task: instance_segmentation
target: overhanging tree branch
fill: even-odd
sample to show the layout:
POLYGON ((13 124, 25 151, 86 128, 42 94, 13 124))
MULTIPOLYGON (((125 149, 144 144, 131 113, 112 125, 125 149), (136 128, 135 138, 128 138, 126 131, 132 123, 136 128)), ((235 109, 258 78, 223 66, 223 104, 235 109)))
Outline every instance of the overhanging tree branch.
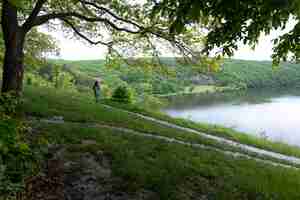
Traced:
POLYGON ((46 23, 51 20, 58 19, 62 20, 63 21, 68 18, 70 17, 74 17, 84 21, 93 23, 96 22, 101 22, 109 26, 118 31, 126 32, 134 34, 142 33, 140 29, 136 30, 132 30, 128 28, 123 27, 119 27, 119 26, 112 22, 108 19, 100 17, 88 17, 79 13, 75 12, 67 12, 65 13, 53 13, 40 16, 38 16, 33 24, 33 26, 38 26, 46 23))
POLYGON ((131 20, 125 19, 119 16, 110 10, 94 2, 90 2, 85 0, 78 0, 86 9, 90 9, 85 6, 89 6, 94 8, 98 11, 102 11, 108 14, 112 19, 120 23, 125 23, 125 27, 121 27, 115 22, 111 21, 111 19, 106 18, 97 16, 93 17, 89 16, 76 12, 55 13, 55 12, 39 16, 38 15, 39 11, 41 10, 43 5, 47 0, 38 0, 36 6, 30 16, 25 23, 24 26, 25 28, 27 24, 31 27, 41 25, 46 23, 51 20, 58 19, 63 21, 70 26, 71 29, 79 36, 90 43, 95 45, 98 44, 107 45, 109 44, 101 41, 94 41, 90 39, 82 33, 78 29, 75 24, 71 23, 71 18, 76 18, 86 22, 95 23, 99 22, 104 24, 113 29, 117 31, 125 32, 133 34, 140 34, 146 36, 146 33, 149 33, 155 36, 166 40, 176 47, 181 51, 192 55, 192 51, 184 46, 182 43, 163 31, 159 30, 155 30, 151 27, 146 28, 131 20), (131 26, 131 28, 128 27, 131 26))
POLYGON ((24 24, 21 26, 23 27, 25 31, 29 31, 32 27, 35 20, 41 10, 43 6, 47 1, 48 0, 38 0, 34 8, 29 16, 26 20, 24 24))
POLYGON ((70 27, 74 32, 76 34, 81 38, 85 40, 91 44, 94 45, 100 44, 103 45, 110 47, 112 46, 113 42, 105 42, 98 40, 100 41, 94 41, 90 39, 78 30, 75 25, 70 22, 70 21, 66 19, 62 20, 70 26, 70 27))
MULTIPOLYGON (((84 21, 93 23, 94 22, 101 22, 107 25, 115 30, 135 34, 142 34, 146 35, 146 33, 149 33, 156 36, 157 37, 164 39, 171 43, 183 51, 187 52, 190 54, 192 54, 190 49, 188 49, 181 44, 182 43, 178 41, 173 37, 171 37, 167 34, 160 31, 153 30, 152 28, 146 28, 139 25, 135 27, 139 26, 137 30, 132 30, 128 28, 119 27, 119 26, 109 20, 105 18, 99 17, 88 17, 76 12, 68 12, 66 13, 52 13, 45 15, 39 16, 36 20, 34 25, 37 26, 45 23, 51 20, 55 19, 59 19, 65 22, 72 28, 75 33, 87 41, 92 44, 99 44, 102 42, 96 42, 91 40, 85 36, 81 33, 79 31, 74 24, 70 23, 70 18, 77 18, 84 21)), ((102 44, 105 45, 107 44, 102 44)))
POLYGON ((99 10, 101 10, 107 13, 113 17, 118 20, 137 27, 141 29, 142 29, 144 28, 135 22, 127 19, 125 19, 123 18, 114 13, 107 8, 104 7, 96 4, 97 3, 88 2, 84 0, 79 0, 82 4, 87 5, 89 5, 99 10))

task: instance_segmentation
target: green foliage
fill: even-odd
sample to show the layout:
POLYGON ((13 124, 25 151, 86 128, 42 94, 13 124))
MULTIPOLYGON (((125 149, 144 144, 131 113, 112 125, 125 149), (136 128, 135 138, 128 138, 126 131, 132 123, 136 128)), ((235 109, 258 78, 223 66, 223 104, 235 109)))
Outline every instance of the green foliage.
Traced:
MULTIPOLYGON (((58 54, 59 52, 59 48, 56 40, 51 36, 47 34, 39 32, 37 29, 32 29, 28 34, 26 40, 24 50, 25 56, 24 61, 28 71, 33 71, 39 69, 40 66, 45 64, 43 60, 43 58, 47 55, 54 54, 58 54)), ((0 62, 2 66, 4 55, 3 56, 5 46, 4 48, 3 34, 1 29, 0 32, 0 62)))
POLYGON ((20 104, 22 100, 11 92, 12 93, 7 93, 1 94, 0 99, 0 112, 3 112, 8 115, 13 115, 17 114, 18 109, 20 104))
POLYGON ((185 33, 187 29, 195 24, 202 24, 208 31, 204 52, 208 53, 216 47, 222 47, 223 53, 231 56, 238 47, 238 42, 241 41, 252 46, 256 44, 261 33, 270 34, 271 30, 276 29, 284 29, 289 22, 289 18, 293 18, 297 24, 290 32, 278 37, 274 42, 275 46, 273 60, 276 65, 281 59, 285 60, 290 52, 297 61, 300 55, 299 41, 300 25, 300 1, 296 0, 267 0, 263 1, 217 0, 188 1, 172 0, 163 0, 157 2, 152 11, 152 18, 155 19, 162 15, 168 18, 169 24, 169 29, 171 34, 185 33))
MULTIPOLYGON (((27 42, 32 49, 27 48, 26 52, 31 55, 39 56, 43 54, 42 52, 58 52, 54 40, 49 40, 49 36, 38 32, 36 27, 48 23, 52 20, 60 20, 61 22, 57 28, 65 30, 68 32, 74 31, 75 35, 93 44, 102 44, 108 47, 109 55, 114 55, 112 58, 108 57, 107 60, 110 66, 119 67, 120 62, 117 61, 124 55, 124 57, 134 57, 127 54, 137 55, 144 53, 151 56, 160 54, 159 50, 156 46, 158 40, 173 44, 181 44, 196 43, 193 37, 179 37, 175 39, 169 37, 167 29, 168 25, 167 21, 162 17, 152 21, 150 17, 152 7, 154 6, 154 2, 149 1, 141 2, 113 1, 95 1, 91 2, 87 1, 69 0, 63 1, 55 0, 51 1, 15 0, 10 0, 5 4, 0 1, 0 6, 6 9, 5 5, 17 6, 18 10, 15 20, 13 16, 5 18, 9 23, 16 20, 21 24, 25 21, 25 25, 19 28, 31 30, 26 37, 29 38, 27 42), (109 35, 109 41, 105 41, 104 35, 109 35), (109 15, 109 19, 102 19, 105 14, 109 15), (40 18, 39 12, 43 12, 44 17, 40 18), (96 38, 104 41, 95 42, 96 38), (37 12, 36 15, 31 15, 33 11, 37 12), (119 25, 124 24, 125 29, 119 25), (35 8, 36 2, 38 6, 35 8), (114 61, 111 60, 117 57, 114 61)), ((51 24, 51 28, 55 28, 55 24, 51 24)), ((197 33, 195 37, 198 41, 197 33)), ((185 48, 181 48, 183 51, 185 48)))
POLYGON ((134 93, 132 89, 126 85, 122 85, 118 87, 114 90, 114 91, 111 98, 112 100, 117 102, 124 103, 133 103, 134 99, 134 93))
POLYGON ((157 84, 154 84, 153 89, 153 93, 156 94, 163 94, 174 93, 179 91, 184 88, 181 88, 183 87, 177 84, 175 80, 171 81, 167 79, 156 79, 155 82, 157 84))
POLYGON ((35 168, 34 161, 35 161, 34 154, 29 146, 25 141, 23 137, 26 127, 20 122, 5 115, 1 115, 0 118, 0 197, 6 197, 14 194, 22 190, 24 185, 24 178, 32 174, 35 168))
MULTIPOLYGON (((27 60, 30 58, 41 59, 50 54, 58 55, 60 50, 58 46, 58 42, 50 35, 39 31, 36 29, 32 29, 28 34, 26 43, 25 44, 25 53, 27 60)), ((29 65, 32 63, 26 63, 29 65)))
POLYGON ((27 4, 31 1, 25 0, 8 0, 10 3, 19 9, 23 9, 26 5, 29 5, 27 4))
POLYGON ((67 88, 71 89, 75 87, 76 79, 75 75, 71 72, 65 69, 64 68, 62 65, 57 64, 47 63, 39 68, 38 73, 41 77, 49 82, 54 87, 58 89, 67 88))
POLYGON ((272 67, 272 63, 264 61, 259 62, 257 61, 251 61, 227 60, 223 66, 224 70, 214 75, 216 80, 217 80, 218 84, 243 89, 249 88, 278 87, 294 86, 299 85, 300 79, 300 65, 298 64, 282 63, 278 68, 274 69, 272 67))
MULTIPOLYGON (((138 63, 142 65, 138 66, 131 66, 123 64, 114 67, 108 66, 109 64, 107 60, 98 60, 76 61, 51 60, 51 63, 67 66, 65 71, 64 67, 62 71, 66 72, 66 71, 73 75, 74 81, 77 88, 82 86, 89 87, 93 86, 94 79, 101 78, 105 84, 105 91, 107 91, 109 98, 111 91, 115 90, 118 85, 127 84, 136 91, 138 96, 142 96, 145 94, 164 94, 182 91, 188 83, 188 76, 192 73, 189 67, 186 67, 177 62, 175 58, 161 58, 161 61, 165 64, 164 68, 168 69, 167 71, 152 69, 146 71, 142 64, 143 62, 141 57, 138 63)), ((49 70, 47 65, 40 70, 41 74, 47 74, 49 70)))
POLYGON ((153 87, 151 83, 136 83, 132 84, 132 86, 138 94, 143 95, 148 94, 152 94, 153 90, 153 87))
POLYGON ((112 90, 109 86, 105 84, 101 84, 101 95, 105 98, 111 98, 112 94, 112 90))
POLYGON ((35 72, 27 72, 25 75, 24 79, 26 80, 25 83, 25 85, 39 86, 50 87, 52 86, 51 82, 50 82, 42 76, 39 74, 35 72))
MULTIPOLYGON (((250 61, 222 59, 221 58, 211 59, 205 59, 203 65, 194 65, 186 62, 179 58, 162 58, 161 60, 174 73, 170 75, 155 71, 146 71, 141 67, 131 67, 126 65, 120 66, 117 69, 105 67, 105 60, 72 61, 52 60, 51 64, 40 67, 39 74, 46 79, 52 82, 49 87, 55 82, 53 72, 55 66, 64 66, 59 68, 59 77, 64 79, 57 79, 60 86, 59 88, 76 88, 82 91, 90 91, 95 79, 100 78, 103 80, 102 91, 105 97, 109 98, 115 89, 120 85, 126 84, 136 92, 137 101, 142 100, 144 95, 161 95, 176 94, 189 91, 186 90, 190 88, 190 92, 195 92, 199 89, 205 88, 205 86, 199 86, 193 82, 193 78, 198 76, 204 73, 206 77, 212 77, 211 81, 216 81, 217 86, 225 86, 229 89, 239 89, 269 87, 281 87, 299 84, 299 65, 288 63, 282 63, 278 68, 272 68, 272 63, 265 61, 250 61), (67 76, 60 76, 65 73, 67 76)), ((38 82, 44 82, 40 79, 33 75, 33 86, 38 82)), ((43 83, 44 86, 48 84, 43 83)))
MULTIPOLYGON (((296 63, 299 63, 300 59, 300 37, 299 39, 300 31, 300 23, 298 23, 295 27, 295 29, 279 37, 278 39, 274 40, 275 47, 274 49, 274 53, 272 56, 274 65, 278 65, 282 59, 285 61, 287 61, 291 53, 293 55, 292 59, 296 61, 296 63)), ((300 6, 299 8, 299 14, 300 12, 300 6)))

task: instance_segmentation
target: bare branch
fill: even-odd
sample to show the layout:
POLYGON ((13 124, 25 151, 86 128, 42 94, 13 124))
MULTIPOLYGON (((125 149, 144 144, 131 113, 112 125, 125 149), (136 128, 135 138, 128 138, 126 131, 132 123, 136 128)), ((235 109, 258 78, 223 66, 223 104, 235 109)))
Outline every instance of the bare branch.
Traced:
POLYGON ((36 18, 41 10, 43 6, 47 1, 48 0, 38 0, 34 8, 29 16, 26 20, 25 22, 22 26, 22 29, 23 27, 25 31, 29 31, 33 26, 33 24, 36 18))
POLYGON ((64 22, 68 24, 74 32, 76 34, 80 37, 88 42, 93 45, 97 45, 99 44, 107 46, 110 48, 112 46, 113 42, 105 42, 98 40, 100 41, 94 41, 90 39, 79 31, 75 26, 74 24, 73 24, 69 21, 65 19, 64 18, 64 22))

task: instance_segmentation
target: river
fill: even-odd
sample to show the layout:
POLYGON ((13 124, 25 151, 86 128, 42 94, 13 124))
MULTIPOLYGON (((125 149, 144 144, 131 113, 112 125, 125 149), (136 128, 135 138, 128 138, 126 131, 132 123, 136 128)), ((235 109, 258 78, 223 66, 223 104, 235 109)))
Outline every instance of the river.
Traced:
POLYGON ((189 119, 193 121, 220 125, 250 134, 254 134, 260 137, 265 137, 275 141, 279 141, 294 145, 300 146, 300 88, 296 89, 275 89, 251 90, 242 92, 206 95, 195 95, 170 97, 170 104, 163 111, 171 116, 189 119))

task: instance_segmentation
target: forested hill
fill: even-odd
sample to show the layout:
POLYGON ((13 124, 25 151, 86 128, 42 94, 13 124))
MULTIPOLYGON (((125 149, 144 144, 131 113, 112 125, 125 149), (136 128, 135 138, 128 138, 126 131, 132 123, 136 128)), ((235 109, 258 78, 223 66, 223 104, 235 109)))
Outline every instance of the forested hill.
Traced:
MULTIPOLYGON (((279 66, 274 68, 271 61, 256 61, 242 60, 226 59, 223 64, 220 72, 214 74, 210 74, 216 81, 217 84, 223 86, 229 86, 241 88, 251 88, 274 87, 281 87, 298 85, 300 82, 300 64, 283 63, 279 66)), ((103 67, 105 64, 105 60, 101 60, 70 61, 64 60, 54 60, 52 61, 58 64, 65 64, 72 67, 72 69, 76 71, 91 77, 94 77, 103 75, 103 67)), ((167 64, 173 66, 172 69, 175 69, 178 73, 182 74, 180 78, 188 79, 196 75, 192 68, 178 64, 176 66, 176 62, 174 58, 162 58, 162 61, 167 64)))
POLYGON ((226 60, 224 64, 222 72, 216 74, 215 77, 219 84, 229 86, 235 86, 245 88, 251 88, 274 87, 278 87, 295 86, 300 83, 300 64, 283 63, 279 66, 275 67, 272 67, 272 61, 256 61, 234 60, 226 60))

